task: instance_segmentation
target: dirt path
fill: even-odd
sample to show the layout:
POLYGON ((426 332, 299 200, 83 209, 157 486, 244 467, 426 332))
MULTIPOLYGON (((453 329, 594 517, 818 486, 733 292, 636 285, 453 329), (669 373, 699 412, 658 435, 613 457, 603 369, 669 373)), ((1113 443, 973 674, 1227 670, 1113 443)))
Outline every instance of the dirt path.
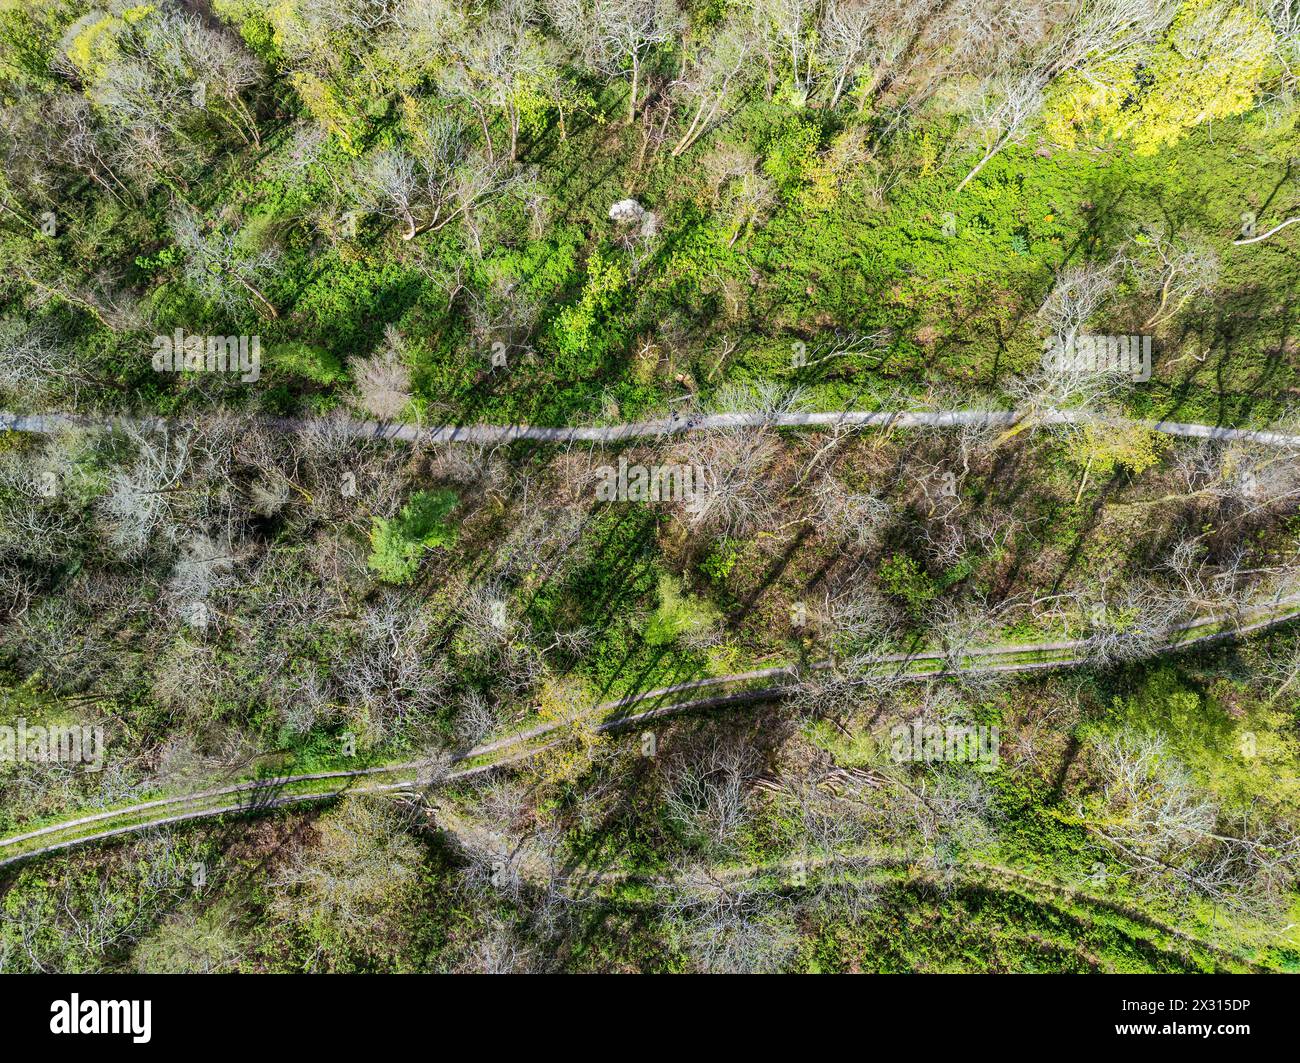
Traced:
MULTIPOLYGON (((549 737, 561 727, 543 724, 456 754, 440 771, 424 760, 248 781, 224 787, 157 799, 58 822, 0 839, 0 868, 76 846, 166 825, 236 813, 251 813, 297 803, 326 800, 347 794, 419 789, 469 779, 533 757, 563 740, 549 737)), ((799 671, 790 665, 680 683, 600 703, 592 709, 606 717, 596 728, 608 734, 680 714, 778 700, 789 695, 799 671), (764 684, 680 701, 679 696, 759 682, 764 684), (634 713, 625 710, 667 698, 675 700, 634 713)), ((960 663, 978 657, 981 663, 955 668, 943 667, 944 655, 933 651, 881 656, 873 663, 911 681, 951 676, 1055 670, 1088 663, 1086 640, 1059 640, 1026 644, 1007 643, 967 649, 960 663), (1050 659, 1021 660, 1025 654, 1056 654, 1050 659)), ((1300 596, 1282 597, 1239 618, 1209 616, 1183 626, 1155 652, 1176 651, 1239 637, 1300 618, 1300 596)), ((809 666, 809 671, 829 671, 833 664, 827 660, 809 666)))
MULTIPOLYGON (((499 445, 522 440, 558 443, 582 442, 601 445, 694 432, 763 427, 821 429, 844 427, 869 428, 917 428, 1006 427, 1017 423, 1018 415, 1012 411, 969 410, 961 411, 908 412, 848 411, 817 413, 722 413, 696 416, 674 415, 668 418, 608 426, 571 426, 549 427, 526 425, 420 426, 415 424, 344 419, 336 424, 352 438, 415 442, 499 445)), ((1095 418, 1078 412, 1060 411, 1038 418, 1038 424, 1097 423, 1120 425, 1139 424, 1166 436, 1252 442, 1300 451, 1300 435, 1181 422, 1095 418)), ((46 435, 70 428, 133 428, 148 431, 176 430, 195 423, 184 418, 91 416, 63 413, 20 415, 0 411, 0 430, 46 435)), ((292 433, 302 431, 312 422, 294 418, 266 418, 261 422, 276 430, 292 433)))

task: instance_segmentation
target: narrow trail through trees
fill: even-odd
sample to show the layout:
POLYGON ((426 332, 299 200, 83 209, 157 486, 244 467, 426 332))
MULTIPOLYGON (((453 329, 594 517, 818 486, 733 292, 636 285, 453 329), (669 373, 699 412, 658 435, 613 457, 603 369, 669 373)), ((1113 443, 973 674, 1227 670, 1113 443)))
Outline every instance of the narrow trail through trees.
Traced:
MULTIPOLYGON (((428 759, 359 768, 245 781, 225 787, 162 798, 53 823, 0 839, 0 868, 73 847, 167 825, 230 814, 250 813, 359 793, 376 793, 425 788, 473 778, 534 757, 564 740, 550 737, 563 729, 563 724, 546 724, 521 731, 450 757, 440 767, 428 759)), ((671 716, 784 699, 795 691, 801 674, 836 670, 836 662, 822 661, 805 667, 780 666, 682 683, 602 702, 591 709, 605 717, 594 729, 606 734, 671 716), (628 708, 667 698, 756 681, 765 685, 697 698, 687 698, 629 714, 628 708)), ((879 655, 870 665, 903 681, 1062 669, 1090 663, 1088 639, 1027 643, 1007 643, 966 649, 956 667, 947 667, 945 654, 935 651, 879 655), (1060 655, 1045 659, 1009 659, 1044 653, 1060 655), (974 657, 981 663, 965 666, 974 657)), ((1180 627, 1152 653, 1180 650, 1240 637, 1300 618, 1300 597, 1281 597, 1238 618, 1208 616, 1180 627)))
MULTIPOLYGON (((342 418, 333 422, 336 429, 354 438, 447 444, 498 445, 519 441, 614 444, 637 439, 667 437, 691 432, 731 430, 741 428, 922 428, 1009 427, 1026 419, 1020 413, 996 410, 924 411, 846 411, 830 412, 726 413, 687 415, 607 426, 546 426, 522 425, 421 426, 413 423, 367 421, 342 418)), ((1233 428, 1184 422, 1103 418, 1080 411, 1053 411, 1033 417, 1037 425, 1100 423, 1127 426, 1139 425, 1158 433, 1175 437, 1250 442, 1300 451, 1300 435, 1263 430, 1233 428)), ((0 430, 47 435, 74 428, 110 430, 116 428, 155 431, 180 429, 199 423, 184 418, 96 416, 65 413, 23 415, 0 411, 0 430)), ((263 418, 258 422, 280 432, 295 433, 306 429, 314 422, 299 418, 263 418)))

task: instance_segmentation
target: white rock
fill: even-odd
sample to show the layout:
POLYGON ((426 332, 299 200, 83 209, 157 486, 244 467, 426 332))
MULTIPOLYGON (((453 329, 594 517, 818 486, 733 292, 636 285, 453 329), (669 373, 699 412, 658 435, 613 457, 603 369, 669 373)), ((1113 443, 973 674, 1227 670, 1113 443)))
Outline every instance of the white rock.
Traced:
POLYGON ((609 219, 618 224, 634 224, 640 222, 645 213, 645 209, 634 199, 630 198, 613 203, 609 211, 609 219))

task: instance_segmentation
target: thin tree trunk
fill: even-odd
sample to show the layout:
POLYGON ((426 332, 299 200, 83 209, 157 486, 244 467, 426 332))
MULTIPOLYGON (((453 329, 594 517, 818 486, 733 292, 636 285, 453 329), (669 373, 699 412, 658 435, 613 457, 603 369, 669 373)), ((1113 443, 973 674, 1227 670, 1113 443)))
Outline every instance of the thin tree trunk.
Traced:
POLYGON ((1010 138, 1009 130, 996 144, 987 151, 985 155, 957 186, 954 194, 960 193, 969 181, 973 179, 992 158, 1003 148, 1010 138))
POLYGON ((1285 228, 1300 221, 1300 216, 1296 216, 1288 219, 1274 228, 1263 234, 1258 236, 1246 239, 1238 239, 1233 241, 1234 245, 1243 245, 1256 243, 1266 239, 1285 228))
POLYGON ((1143 324, 1142 328, 1148 328, 1160 317, 1167 303, 1171 286, 1175 276, 1175 272, 1171 269, 1170 273, 1161 288, 1161 296, 1160 301, 1156 310, 1143 324))
POLYGON ((1085 469, 1076 495, 1075 502, 1076 506, 1081 498, 1084 489, 1088 481, 1090 471, 1094 456, 1090 455, 1085 467, 1085 469))
POLYGON ((254 285, 243 277, 238 277, 238 281, 261 305, 267 314, 272 319, 278 319, 278 312, 265 295, 254 285))
POLYGON ((628 123, 630 125, 634 122, 637 108, 637 98, 639 83, 639 59, 634 50, 632 60, 632 78, 629 102, 628 123))

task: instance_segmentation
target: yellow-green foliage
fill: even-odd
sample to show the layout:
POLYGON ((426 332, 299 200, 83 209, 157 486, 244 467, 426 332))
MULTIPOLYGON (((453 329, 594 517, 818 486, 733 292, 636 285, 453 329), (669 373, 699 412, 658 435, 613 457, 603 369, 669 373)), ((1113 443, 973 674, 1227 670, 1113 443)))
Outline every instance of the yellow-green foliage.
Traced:
POLYGON ((552 99, 545 91, 545 81, 535 77, 523 77, 517 81, 512 94, 512 100, 518 112, 522 131, 528 135, 537 136, 546 129, 546 114, 552 105, 552 99))
POLYGON ((1292 716, 1281 707, 1243 695, 1234 697, 1223 683, 1203 692, 1183 684, 1174 669, 1162 666, 1130 698, 1115 698, 1111 713, 1119 724, 1164 734, 1176 756, 1191 769, 1198 782, 1229 807, 1262 806, 1295 809, 1300 807, 1300 786, 1295 771, 1300 759, 1300 743, 1295 736, 1292 716))
POLYGON ((10 105, 17 102, 15 94, 20 89, 33 89, 47 85, 52 74, 45 66, 45 61, 54 45, 65 33, 71 20, 80 8, 75 8, 71 0, 0 0, 0 102, 10 105))
MULTIPOLYGON (((788 173, 776 179, 783 184, 784 192, 801 212, 812 215, 824 212, 834 206, 841 185, 849 175, 857 173, 867 161, 855 130, 850 130, 836 136, 824 151, 818 152, 815 129, 800 127, 799 134, 792 142, 793 153, 782 159, 782 165, 788 173)), ((775 156, 770 156, 764 168, 772 175, 775 156)))
POLYGON ((1081 465, 1089 467, 1094 474, 1101 476, 1109 475, 1121 466, 1134 474, 1139 474, 1157 464, 1168 444, 1167 439, 1138 423, 1104 424, 1088 423, 1071 451, 1071 457, 1081 465))
POLYGON ((73 26, 66 47, 66 56, 81 76, 88 82, 93 83, 101 78, 109 65, 118 58, 120 52, 119 35, 129 26, 142 20, 157 9, 152 5, 142 5, 124 10, 120 15, 92 13, 73 26))
POLYGON ((299 71, 292 74, 290 79, 308 111, 316 121, 332 135, 349 154, 357 155, 361 153, 359 142, 365 130, 365 121, 352 113, 335 88, 327 84, 314 74, 304 71, 299 71))
POLYGON ((676 578, 666 574, 660 577, 659 587, 660 605, 645 628, 644 639, 652 645, 666 645, 685 634, 703 630, 717 623, 720 618, 718 610, 705 599, 683 594, 676 578))
POLYGON ((555 341, 561 352, 574 355, 587 353, 596 345, 596 329, 603 315, 613 304, 628 282, 627 271, 617 263, 607 260, 598 250, 590 256, 587 265, 587 278, 577 305, 565 307, 555 321, 555 341))
POLYGON ((813 720, 805 726, 805 735, 815 746, 831 755, 836 766, 847 769, 872 767, 877 764, 880 758, 881 750, 871 732, 864 728, 845 733, 827 720, 813 720))
POLYGON ((794 117, 767 148, 763 166, 765 172, 775 183, 781 195, 789 200, 798 200, 808 184, 814 177, 818 161, 819 132, 814 124, 794 117))
POLYGON ((545 788, 571 784, 585 775, 598 751, 609 742, 609 737, 597 729, 601 721, 599 713, 594 710, 592 695, 581 682, 571 679, 548 678, 543 682, 538 701, 537 714, 540 721, 557 726, 554 739, 546 745, 530 767, 537 783, 545 788))
POLYGON ((457 529, 446 522, 458 499, 455 492, 444 489, 433 491, 416 491, 398 516, 391 519, 372 516, 371 541, 372 548, 367 564, 385 581, 398 584, 414 581, 422 557, 430 549, 454 545, 457 538, 457 529))
MULTIPOLYGON (((375 42, 343 29, 328 29, 303 0, 217 0, 217 12, 249 31, 256 25, 269 27, 271 49, 285 60, 289 79, 310 115, 350 154, 360 154, 360 142, 368 128, 367 113, 380 109, 384 93, 397 81, 390 64, 376 58, 370 51, 375 42)), ((264 28, 254 34, 257 38, 265 34, 264 28)))
POLYGON ((1271 64, 1273 37, 1267 23, 1250 9, 1213 0, 1187 0, 1150 56, 1128 53, 1107 62, 1070 73, 1058 85, 1045 117, 1045 130, 1052 139, 1070 148, 1089 135, 1127 140, 1139 155, 1151 155, 1180 139, 1189 130, 1206 122, 1247 112, 1271 64))

